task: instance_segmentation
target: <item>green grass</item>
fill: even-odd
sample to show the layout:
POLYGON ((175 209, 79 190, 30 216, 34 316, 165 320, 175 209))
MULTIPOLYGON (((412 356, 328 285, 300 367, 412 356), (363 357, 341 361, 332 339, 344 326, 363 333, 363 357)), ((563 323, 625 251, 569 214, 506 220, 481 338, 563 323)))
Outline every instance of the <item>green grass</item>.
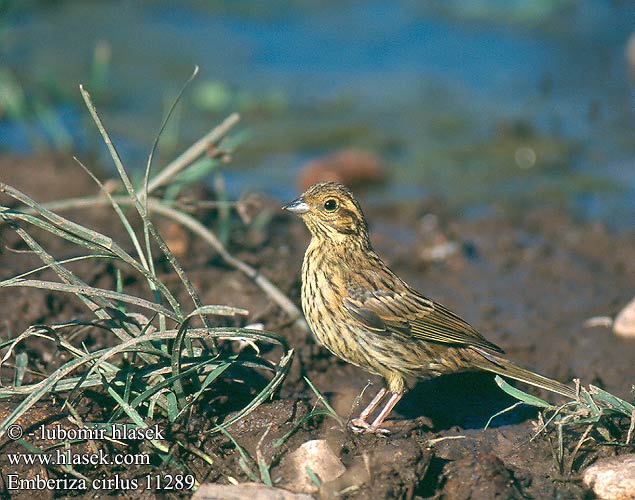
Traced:
MULTIPOLYGON (((18 402, 0 423, 0 437, 4 437, 9 426, 20 420, 39 402, 62 395, 67 413, 81 423, 78 412, 80 396, 91 398, 97 392, 111 400, 108 422, 126 422, 144 428, 158 422, 166 427, 187 421, 199 402, 221 390, 218 385, 234 367, 240 367, 243 379, 234 381, 253 389, 251 399, 229 418, 214 427, 211 432, 222 432, 272 396, 287 375, 293 355, 285 340, 276 332, 240 327, 219 327, 217 318, 234 318, 234 324, 249 312, 229 305, 204 305, 185 271, 155 227, 153 217, 164 217, 183 225, 210 245, 226 263, 244 273, 273 301, 303 327, 300 313, 290 300, 257 271, 230 254, 216 235, 172 201, 186 183, 197 182, 217 168, 218 162, 203 156, 213 147, 226 154, 224 139, 238 120, 238 115, 232 115, 155 175, 151 171, 153 154, 173 106, 161 127, 151 151, 143 180, 135 183, 128 174, 87 92, 80 87, 86 105, 103 138, 116 167, 123 192, 112 193, 79 161, 78 171, 85 170, 100 188, 102 194, 92 197, 63 200, 45 206, 13 187, 0 183, 0 192, 15 200, 17 209, 0 205, 0 222, 9 225, 43 265, 0 282, 0 288, 28 287, 73 295, 79 299, 91 314, 89 319, 71 319, 61 324, 35 325, 13 338, 0 343, 3 354, 0 364, 14 369, 12 384, 0 386, 0 398, 19 398, 18 402), (127 241, 121 241, 64 217, 60 212, 86 207, 99 207, 112 210, 125 229, 127 241), (43 339, 66 356, 59 366, 36 381, 24 382, 30 362, 20 347, 33 338, 43 339), (117 270, 116 285, 110 290, 93 286, 72 270, 74 262, 87 261, 111 262, 117 270), (34 237, 43 232, 67 242, 75 257, 60 260, 34 237), (77 331, 95 329, 108 333, 113 345, 92 350, 77 340, 77 331), (166 262, 178 279, 179 294, 161 280, 154 263, 159 259, 166 262), (127 290, 123 284, 122 270, 145 283, 147 294, 127 290), (267 357, 230 345, 245 342, 272 346, 267 357), (254 386, 252 372, 269 374, 263 387, 254 386), (53 271, 55 279, 41 279, 41 273, 53 271), (161 187, 166 197, 156 195, 161 187)), ((150 443, 156 456, 165 463, 175 460, 173 450, 175 445, 210 464, 213 460, 203 452, 175 438, 173 442, 155 440, 150 443)), ((64 470, 78 477, 80 472, 64 470)))
POLYGON ((561 405, 556 406, 512 386, 503 379, 497 375, 495 381, 503 391, 519 401, 506 409, 492 416, 486 424, 486 429, 494 418, 523 404, 540 409, 539 423, 535 437, 551 428, 555 427, 557 437, 554 447, 554 460, 560 472, 564 473, 567 464, 567 472, 571 474, 575 459, 582 446, 590 439, 591 432, 595 431, 597 437, 596 441, 610 446, 621 447, 632 447, 633 433, 635 429, 635 406, 628 402, 611 394, 596 386, 590 384, 588 388, 583 387, 577 379, 576 383, 578 396, 576 400, 570 400, 561 405), (564 429, 574 430, 584 426, 585 429, 569 456, 565 457, 564 429), (630 422, 628 430, 624 439, 619 426, 614 425, 614 419, 628 419, 630 422))

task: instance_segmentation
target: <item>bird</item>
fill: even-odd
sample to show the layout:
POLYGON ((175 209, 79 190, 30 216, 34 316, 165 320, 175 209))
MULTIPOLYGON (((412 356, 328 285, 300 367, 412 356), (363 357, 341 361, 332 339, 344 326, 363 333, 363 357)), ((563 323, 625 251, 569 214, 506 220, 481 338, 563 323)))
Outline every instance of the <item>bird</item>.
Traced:
POLYGON ((467 322, 449 309, 415 290, 392 271, 374 250, 370 242, 368 226, 362 208, 346 185, 330 182, 322 182, 309 187, 301 196, 281 208, 301 218, 312 236, 302 263, 301 305, 305 318, 317 341, 337 357, 383 378, 385 385, 358 417, 349 422, 350 429, 357 433, 382 434, 390 432, 381 426, 407 390, 411 381, 467 371, 486 371, 550 391, 575 400, 578 394, 572 387, 524 368, 505 358, 501 348, 489 341, 467 322), (371 422, 371 417, 388 394, 389 399, 371 422))

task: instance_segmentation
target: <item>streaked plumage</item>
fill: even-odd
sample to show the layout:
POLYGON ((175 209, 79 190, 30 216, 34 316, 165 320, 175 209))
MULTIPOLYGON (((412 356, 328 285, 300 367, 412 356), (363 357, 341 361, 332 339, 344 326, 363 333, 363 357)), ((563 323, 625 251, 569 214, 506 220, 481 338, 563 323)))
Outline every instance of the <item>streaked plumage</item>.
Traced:
POLYGON ((387 393, 383 389, 352 424, 353 429, 364 432, 379 432, 382 422, 405 392, 407 379, 430 377, 469 370, 484 370, 549 390, 571 398, 577 397, 574 389, 561 383, 520 367, 500 356, 504 352, 485 338, 473 327, 445 307, 418 293, 391 271, 374 251, 369 241, 367 225, 361 208, 347 187, 333 183, 320 183, 311 187, 299 198, 283 207, 300 216, 312 235, 302 266, 302 306, 307 321, 317 340, 338 357, 384 378, 392 397, 371 425, 366 420, 387 393))

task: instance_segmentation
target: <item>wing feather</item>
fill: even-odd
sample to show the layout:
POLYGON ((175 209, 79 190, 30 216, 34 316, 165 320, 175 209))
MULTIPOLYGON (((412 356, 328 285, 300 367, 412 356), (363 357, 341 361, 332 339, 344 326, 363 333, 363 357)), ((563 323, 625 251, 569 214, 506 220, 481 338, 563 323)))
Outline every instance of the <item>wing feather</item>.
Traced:
POLYGON ((377 290, 352 293, 343 303, 344 308, 349 314, 351 318, 370 330, 381 334, 392 333, 406 335, 425 341, 477 347, 491 351, 502 353, 501 348, 486 340, 475 328, 445 307, 409 289, 400 293, 377 290))

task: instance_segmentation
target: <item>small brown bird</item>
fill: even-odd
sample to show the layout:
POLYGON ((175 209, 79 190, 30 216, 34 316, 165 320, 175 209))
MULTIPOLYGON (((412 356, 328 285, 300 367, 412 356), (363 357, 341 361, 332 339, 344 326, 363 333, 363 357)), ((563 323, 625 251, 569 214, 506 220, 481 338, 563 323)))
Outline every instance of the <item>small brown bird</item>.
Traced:
POLYGON ((304 257, 302 269, 302 307, 309 326, 320 343, 339 358, 385 378, 388 389, 382 388, 358 418, 351 421, 351 428, 358 432, 388 432, 380 426, 405 393, 407 380, 473 370, 485 370, 575 399, 576 391, 571 387, 518 366, 501 356, 503 350, 487 340, 472 326, 445 307, 418 293, 391 271, 375 252, 370 243, 366 221, 360 206, 346 186, 334 183, 320 183, 312 186, 301 197, 282 207, 302 218, 312 237, 304 257), (389 390, 392 395, 371 424, 366 420, 376 409, 389 390))

